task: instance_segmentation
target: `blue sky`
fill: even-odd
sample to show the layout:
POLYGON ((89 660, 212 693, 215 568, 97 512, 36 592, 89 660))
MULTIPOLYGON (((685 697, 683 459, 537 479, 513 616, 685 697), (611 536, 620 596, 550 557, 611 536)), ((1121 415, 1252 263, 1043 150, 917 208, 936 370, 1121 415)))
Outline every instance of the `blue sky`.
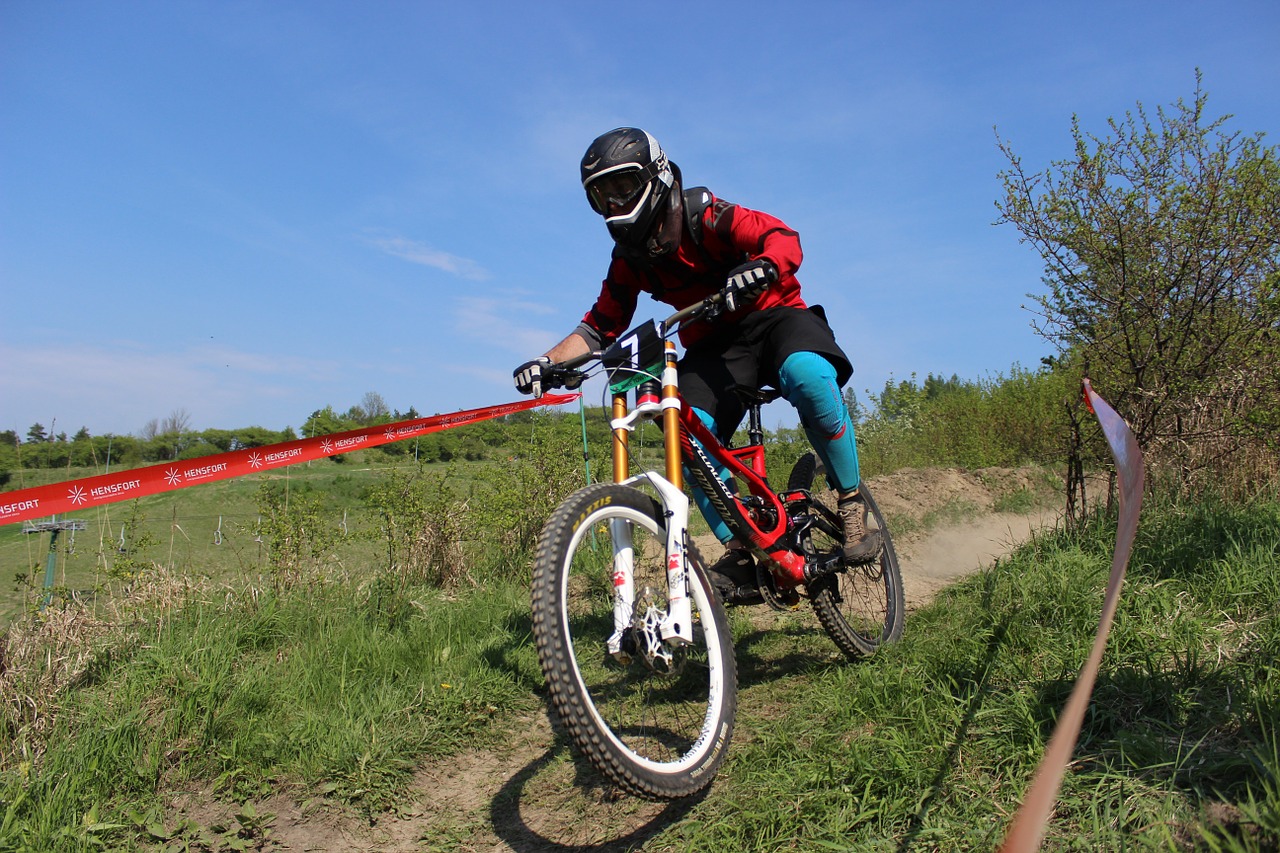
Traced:
MULTIPOLYGON (((374 390, 393 408, 430 414, 512 401, 511 369, 571 331, 598 291, 611 243, 577 183, 577 163, 592 137, 624 123, 650 129, 693 184, 779 216, 801 234, 807 258, 799 273, 807 300, 824 305, 855 365, 858 396, 915 373, 978 378, 1036 364, 1051 349, 1031 331, 1026 293, 1039 291, 1040 262, 1010 226, 995 226, 1001 160, 994 127, 1033 169, 1070 154, 1070 117, 1102 133, 1106 117, 1191 97, 1199 66, 1213 116, 1231 112, 1241 130, 1274 132, 1280 110, 1280 2, 931 3, 793 2, 574 3, 88 2, 5 0, 0 7, 0 428, 24 433, 36 421, 59 432, 135 433, 148 421, 185 408, 194 428, 297 427, 318 407, 345 409, 374 390)), ((638 319, 665 313, 643 300, 638 319)))

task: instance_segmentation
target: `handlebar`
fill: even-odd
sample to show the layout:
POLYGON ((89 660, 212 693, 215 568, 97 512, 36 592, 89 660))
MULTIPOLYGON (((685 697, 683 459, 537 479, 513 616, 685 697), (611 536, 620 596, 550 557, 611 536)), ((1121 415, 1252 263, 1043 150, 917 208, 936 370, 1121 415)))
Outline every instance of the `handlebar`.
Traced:
MULTIPOLYGON (((665 338, 676 327, 705 318, 710 319, 716 315, 716 310, 723 302, 722 294, 717 292, 674 313, 660 323, 660 334, 665 338)), ((594 350, 551 365, 551 371, 558 373, 573 373, 579 366, 600 358, 605 350, 594 350)))
POLYGON ((678 324, 682 325, 686 322, 696 321, 705 317, 711 319, 719 313, 718 309, 724 301, 723 293, 717 292, 676 312, 662 322, 662 329, 664 334, 670 329, 678 324))
MULTIPOLYGON (((570 389, 577 388, 588 375, 579 367, 602 358, 607 350, 593 350, 548 366, 543 370, 542 379, 544 387, 548 390, 561 387, 570 389)), ((687 323, 703 319, 712 319, 719 315, 723 301, 723 295, 717 292, 677 311, 662 321, 659 327, 659 335, 665 340, 673 330, 687 323)))

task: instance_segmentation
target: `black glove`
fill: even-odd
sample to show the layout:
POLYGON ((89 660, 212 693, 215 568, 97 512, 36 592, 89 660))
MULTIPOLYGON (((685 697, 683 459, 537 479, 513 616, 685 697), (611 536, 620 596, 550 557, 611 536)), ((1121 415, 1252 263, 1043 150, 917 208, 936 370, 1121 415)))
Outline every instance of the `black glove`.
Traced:
POLYGON ((543 356, 522 364, 513 371, 514 384, 518 392, 538 398, 542 396, 544 391, 543 382, 543 374, 552 364, 549 358, 543 356))
POLYGON ((743 264, 733 269, 728 275, 726 284, 720 291, 725 309, 732 312, 749 303, 769 285, 777 281, 778 275, 776 267, 767 259, 761 258, 743 264))

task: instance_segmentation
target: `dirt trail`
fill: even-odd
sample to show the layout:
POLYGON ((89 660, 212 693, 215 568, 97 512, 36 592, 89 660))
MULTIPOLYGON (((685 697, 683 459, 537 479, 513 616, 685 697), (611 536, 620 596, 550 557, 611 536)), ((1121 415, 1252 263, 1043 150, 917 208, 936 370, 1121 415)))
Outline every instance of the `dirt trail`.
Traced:
POLYGON ((1061 511, 1044 507, 1060 505, 1056 484, 1048 481, 1042 473, 1031 469, 932 470, 907 470, 868 480, 875 498, 890 523, 901 565, 908 610, 927 604, 941 588, 977 570, 990 565, 1028 540, 1035 531, 1056 526, 1061 511), (1041 507, 1024 512, 996 511, 1000 506, 1017 504, 1016 497, 1022 497, 1024 505, 1041 507))
MULTIPOLYGON (((434 850, 479 851, 600 851, 606 853, 634 850, 695 807, 699 798, 673 803, 650 803, 618 795, 598 777, 574 764, 566 744, 557 737, 544 713, 514 721, 502 748, 474 750, 420 767, 411 786, 410 803, 396 812, 379 817, 372 825, 323 807, 299 808, 298 799, 280 796, 260 805, 258 811, 276 814, 272 836, 281 849, 289 851, 387 853, 434 850)), ((995 512, 995 507, 1021 491, 1037 497, 1040 506, 1052 501, 1053 486, 1037 472, 991 469, 975 472, 950 470, 904 471, 868 482, 895 535, 909 611, 925 604, 943 587, 987 565, 1027 540, 1035 530, 1056 524, 1057 515, 1048 509, 1023 513, 995 512)), ((708 559, 718 555, 714 541, 700 545, 708 559)))
POLYGON ((1025 514, 1001 513, 980 516, 962 525, 939 528, 918 539, 910 539, 897 546, 904 578, 904 588, 909 611, 928 603, 940 589, 980 568, 991 565, 998 559, 1029 539, 1035 531, 1055 525, 1058 514, 1045 511, 1025 514))

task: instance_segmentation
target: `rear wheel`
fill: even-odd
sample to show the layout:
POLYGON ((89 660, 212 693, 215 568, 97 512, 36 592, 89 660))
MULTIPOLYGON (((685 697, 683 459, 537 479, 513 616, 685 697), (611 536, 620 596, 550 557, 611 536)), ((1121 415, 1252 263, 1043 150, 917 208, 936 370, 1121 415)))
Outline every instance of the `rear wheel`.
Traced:
POLYGON ((600 483, 572 494, 550 517, 540 537, 533 572, 532 609, 534 639, 555 712, 575 744, 599 770, 632 793, 666 799, 691 795, 710 784, 728 749, 736 707, 736 669, 725 613, 694 554, 690 558, 689 592, 693 606, 693 643, 681 644, 662 639, 659 629, 667 607, 665 512, 655 500, 634 487, 600 483), (606 643, 615 632, 615 554, 629 554, 634 566, 634 600, 621 630, 621 652, 611 654, 606 643))
MULTIPOLYGON (((902 577, 892 538, 879 508, 864 481, 860 489, 867 511, 865 522, 868 530, 879 530, 883 539, 883 549, 876 561, 864 565, 846 566, 809 584, 808 589, 814 609, 823 628, 848 658, 857 659, 872 655, 882 644, 899 639, 904 627, 905 609, 902 577)), ((810 491, 808 524, 802 525, 798 537, 806 558, 822 558, 844 548, 843 528, 835 508, 835 494, 828 490, 813 491, 812 484, 821 467, 813 453, 807 453, 796 464, 789 479, 789 489, 810 491)))

